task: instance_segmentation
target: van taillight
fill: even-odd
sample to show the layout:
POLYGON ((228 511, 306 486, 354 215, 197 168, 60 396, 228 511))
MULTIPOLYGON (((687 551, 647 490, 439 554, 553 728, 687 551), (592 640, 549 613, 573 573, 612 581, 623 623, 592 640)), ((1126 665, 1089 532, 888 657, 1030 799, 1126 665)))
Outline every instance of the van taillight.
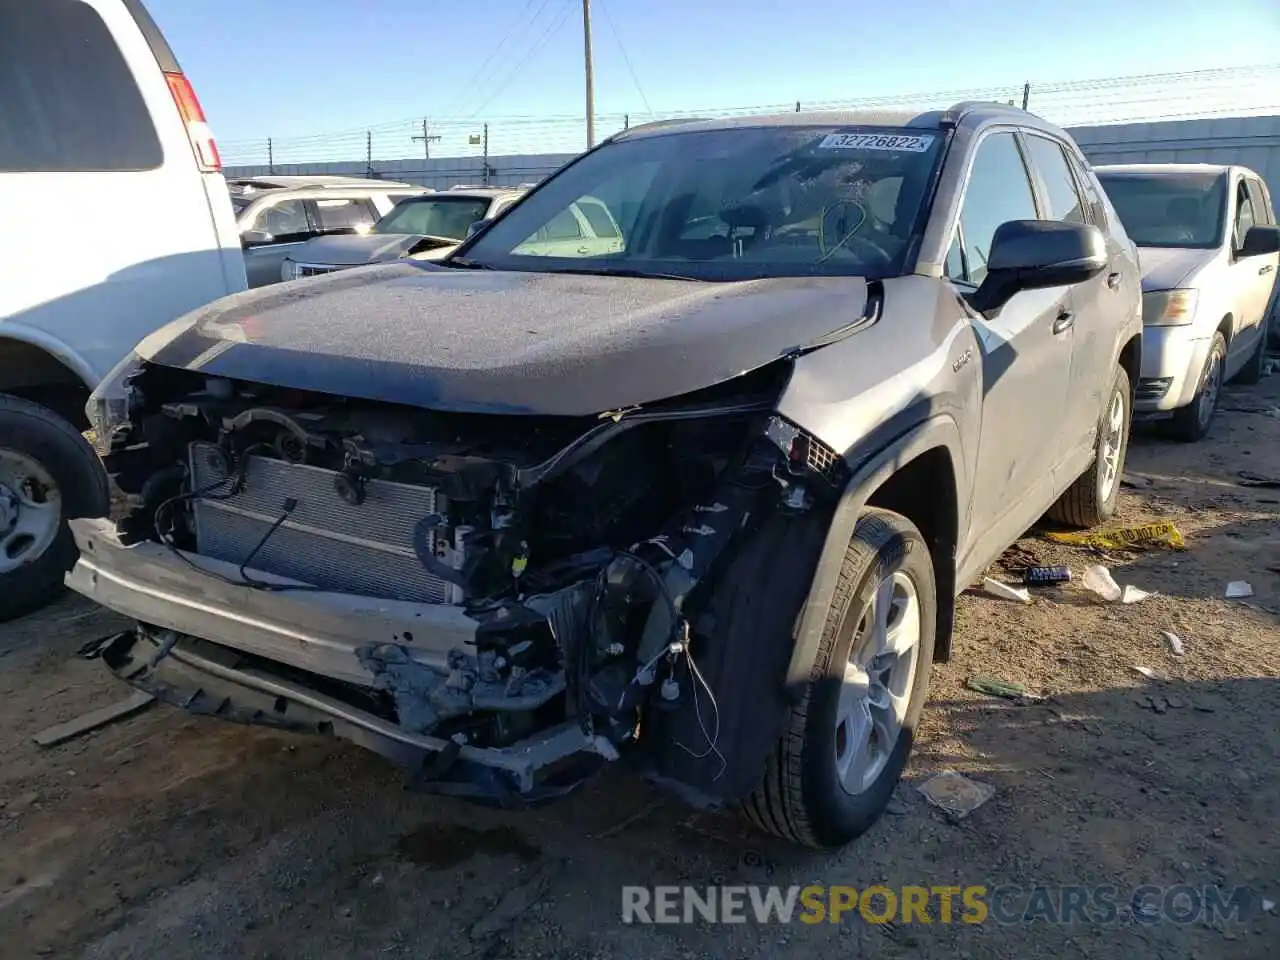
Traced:
POLYGON ((222 167, 220 156, 214 139, 199 102, 190 83, 183 73, 166 72, 165 76, 170 90, 184 123, 201 172, 219 172, 222 167))

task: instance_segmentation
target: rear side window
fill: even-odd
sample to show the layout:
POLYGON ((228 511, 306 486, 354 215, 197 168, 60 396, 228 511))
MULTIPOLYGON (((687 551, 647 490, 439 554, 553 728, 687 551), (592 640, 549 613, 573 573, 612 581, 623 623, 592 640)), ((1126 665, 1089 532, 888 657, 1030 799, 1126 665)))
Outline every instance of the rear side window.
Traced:
POLYGON ((369 227, 378 218, 370 201, 359 199, 320 199, 316 201, 320 223, 320 229, 326 231, 369 227))
POLYGON ((1049 206, 1048 219, 1077 223, 1085 223, 1081 199, 1077 190, 1076 183, 1062 148, 1057 142, 1039 136, 1027 135, 1026 140, 1031 161, 1039 173, 1046 190, 1049 206))
POLYGON ((1261 182, 1250 178, 1245 181, 1251 200, 1257 224, 1271 225, 1275 223, 1274 213, 1268 200, 1266 192, 1261 182))
POLYGON ((112 35, 95 10, 78 0, 0 0, 0 172, 110 172, 154 169, 163 163, 163 152, 145 102, 112 35))

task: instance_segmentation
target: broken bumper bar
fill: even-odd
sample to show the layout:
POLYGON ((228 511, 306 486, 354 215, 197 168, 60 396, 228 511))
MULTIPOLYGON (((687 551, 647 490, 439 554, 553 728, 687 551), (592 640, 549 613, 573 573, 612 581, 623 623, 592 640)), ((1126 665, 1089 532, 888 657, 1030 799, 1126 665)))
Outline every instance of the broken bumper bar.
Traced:
MULTIPOLYGON (((189 553, 180 554, 151 541, 122 545, 111 520, 75 519, 68 522, 80 551, 80 559, 66 577, 67 586, 108 608, 138 621, 198 637, 322 676, 370 687, 375 679, 355 653, 368 645, 395 644, 423 665, 446 670, 449 650, 473 644, 478 623, 457 606, 397 601, 348 594, 313 591, 266 591, 236 584, 237 566, 189 553)), ((283 584, 291 581, 252 569, 254 579, 283 584)))
POLYGON ((604 755, 576 724, 563 724, 507 748, 484 748, 406 731, 393 722, 322 691, 278 674, 225 647, 192 637, 137 629, 106 638, 96 652, 115 674, 133 686, 189 713, 296 732, 340 737, 383 756, 413 771, 412 785, 430 792, 467 798, 506 807, 523 807, 563 797, 599 766, 604 755))

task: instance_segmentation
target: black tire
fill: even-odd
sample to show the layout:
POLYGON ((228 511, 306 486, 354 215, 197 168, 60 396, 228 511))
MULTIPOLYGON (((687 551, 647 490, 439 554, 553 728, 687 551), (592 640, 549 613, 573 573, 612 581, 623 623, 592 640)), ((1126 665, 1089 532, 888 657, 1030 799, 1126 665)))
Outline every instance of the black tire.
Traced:
POLYGON ((39 463, 57 486, 61 496, 62 515, 57 534, 47 548, 32 561, 0 575, 0 623, 43 607, 62 591, 64 575, 77 560, 77 550, 66 520, 71 518, 105 516, 109 510, 108 480, 98 457, 92 448, 72 425, 45 407, 10 396, 0 395, 0 447, 15 451, 39 463))
POLYGON ((934 569, 928 546, 915 526, 903 516, 883 510, 871 510, 859 519, 842 564, 836 589, 827 617, 811 680, 800 701, 791 711, 781 740, 768 761, 763 781, 743 804, 744 814, 760 828, 790 841, 814 848, 840 848, 867 830, 883 812, 908 760, 917 723, 927 697, 935 638, 937 605, 934 569), (884 768, 863 792, 851 795, 840 783, 836 767, 838 704, 857 626, 880 581, 898 571, 906 574, 916 588, 920 609, 920 634, 911 692, 902 728, 884 768))
POLYGON ((1256 384, 1263 378, 1267 364, 1267 355, 1268 337, 1265 321, 1259 331, 1257 346, 1244 367, 1239 371, 1234 379, 1236 383, 1247 385, 1256 384))
POLYGON ((1060 497, 1047 512, 1048 519, 1061 525, 1083 528, 1095 526, 1111 518, 1116 510, 1132 420, 1132 395, 1129 377, 1123 368, 1118 368, 1100 415, 1094 457, 1090 466, 1060 497), (1119 439, 1119 456, 1114 476, 1107 489, 1107 449, 1104 440, 1109 436, 1109 425, 1114 405, 1118 400, 1123 411, 1123 423, 1119 439))
POLYGON ((1201 440, 1209 433, 1221 393, 1225 370, 1226 342, 1221 332, 1215 332, 1204 367, 1200 373, 1194 398, 1190 403, 1176 410, 1167 427, 1169 436, 1180 442, 1195 442, 1201 440), (1212 383, 1213 390, 1208 389, 1212 383))

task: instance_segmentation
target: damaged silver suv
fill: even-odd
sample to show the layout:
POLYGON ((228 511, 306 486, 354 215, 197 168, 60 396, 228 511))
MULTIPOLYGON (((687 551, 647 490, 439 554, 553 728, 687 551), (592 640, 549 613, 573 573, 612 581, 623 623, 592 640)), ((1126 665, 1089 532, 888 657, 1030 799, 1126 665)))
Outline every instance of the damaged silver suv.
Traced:
POLYGON ((401 262, 228 297, 150 336, 92 397, 89 408, 109 472, 130 500, 123 519, 70 521, 83 557, 67 577, 71 587, 138 622, 96 649, 119 677, 195 714, 348 738, 406 765, 424 789, 515 807, 562 796, 607 762, 622 761, 695 802, 739 806, 762 827, 804 845, 838 847, 864 831, 882 811, 905 766, 934 662, 951 652, 954 597, 1043 513, 1071 525, 1095 524, 1114 511, 1140 361, 1140 284, 1135 252, 1077 148, 1061 130, 1010 107, 963 103, 941 112, 821 114, 660 124, 622 133, 573 162, 439 263, 401 262), (607 210, 609 242, 559 242, 569 210, 607 210))

